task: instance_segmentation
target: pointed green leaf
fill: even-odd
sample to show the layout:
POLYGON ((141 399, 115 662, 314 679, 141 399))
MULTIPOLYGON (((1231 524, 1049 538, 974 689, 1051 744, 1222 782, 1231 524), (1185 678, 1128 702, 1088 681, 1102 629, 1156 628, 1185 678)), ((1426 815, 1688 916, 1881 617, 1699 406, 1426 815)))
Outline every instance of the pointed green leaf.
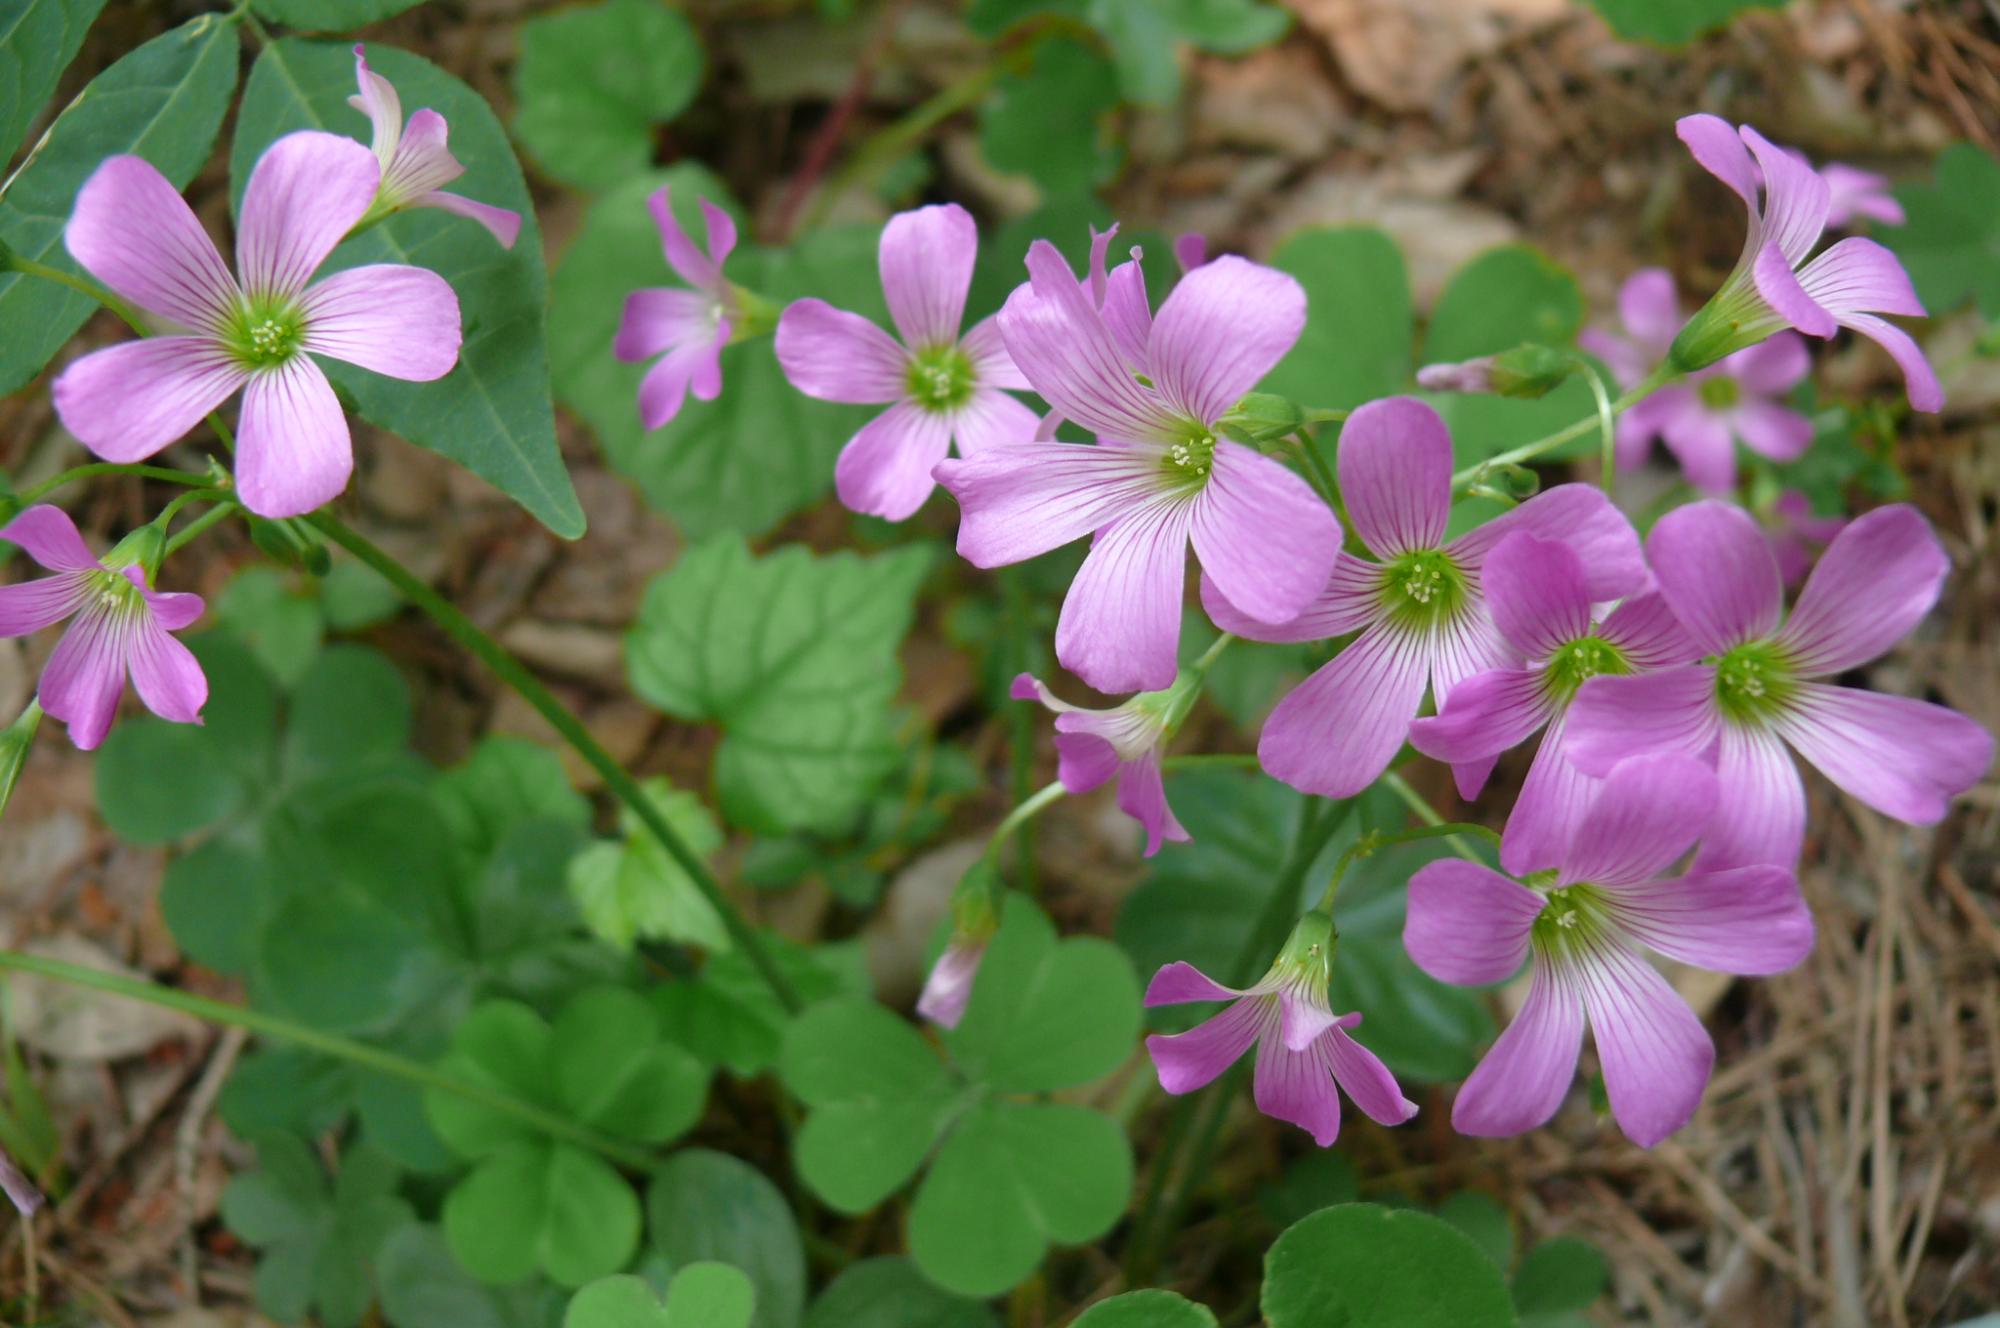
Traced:
POLYGON ((13 12, 0 16, 0 70, 7 70, 7 76, 0 79, 0 169, 10 161, 32 122, 36 119, 104 4, 104 0, 27 0, 9 7, 13 12))

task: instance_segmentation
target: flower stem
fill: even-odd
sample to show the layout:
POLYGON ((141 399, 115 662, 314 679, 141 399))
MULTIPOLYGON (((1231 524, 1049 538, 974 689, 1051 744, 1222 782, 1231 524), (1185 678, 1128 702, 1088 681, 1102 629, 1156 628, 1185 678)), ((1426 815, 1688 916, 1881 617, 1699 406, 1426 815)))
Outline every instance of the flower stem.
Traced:
POLYGON ((91 463, 66 470, 35 485, 17 495, 17 501, 24 506, 32 505, 48 494, 77 481, 107 475, 132 475, 191 486, 201 486, 210 483, 209 477, 166 467, 109 463, 91 463))
POLYGON ((1203 678, 1217 659, 1229 645, 1237 639, 1234 635, 1224 632, 1192 664, 1189 671, 1197 678, 1203 678))
MULTIPOLYGON (((193 541, 210 528, 234 514, 239 508, 233 499, 225 498, 215 506, 169 538, 166 542, 162 552, 162 557, 173 554, 193 541)), ((186 495, 178 502, 202 495, 186 495)))
POLYGON ((1017 804, 1007 815, 991 834, 985 856, 995 862, 1006 841, 1042 811, 1065 795, 1067 791, 1059 780, 1050 783, 1017 804))
MULTIPOLYGON (((1000 570, 1005 641, 1010 677, 1028 671, 1031 633, 1031 600, 1023 569, 1017 566, 1000 570)), ((1035 709, 1017 704, 1009 706, 1010 801, 1023 805, 1029 800, 1035 775, 1036 745, 1035 709)), ((1031 897, 1038 894, 1034 834, 1031 826, 1022 833, 1016 855, 1017 885, 1031 897)))
POLYGON ((1337 483, 1319 450, 1311 433, 1304 429, 1298 429, 1294 435, 1305 458, 1311 481, 1322 497, 1336 513, 1344 515, 1337 483))
MULTIPOLYGON (((1443 816, 1418 792, 1394 771, 1384 773, 1383 782, 1428 827, 1435 828, 1447 825, 1443 816)), ((1476 862, 1481 861, 1454 833, 1448 840, 1453 851, 1466 860, 1476 862)), ((1485 827, 1474 827, 1483 831, 1485 827)))
POLYGON ((133 307, 109 292, 78 276, 30 259, 10 250, 6 254, 4 263, 0 263, 0 270, 9 270, 61 284, 89 297, 115 313, 135 332, 142 336, 147 335, 147 330, 133 307))
POLYGON ((513 1118, 556 1139, 582 1146, 634 1171, 648 1171, 656 1160, 650 1153, 601 1134, 497 1086, 473 1081, 381 1048, 313 1029, 267 1012, 210 999, 140 979, 38 955, 0 949, 0 968, 23 972, 178 1011, 206 1021, 239 1027, 425 1087, 451 1093, 513 1118))
MULTIPOLYGON (((1477 480, 1482 471, 1490 467, 1531 460, 1585 435, 1600 426, 1604 410, 1600 409, 1583 419, 1544 437, 1497 454, 1452 476, 1455 489, 1477 480)), ((1608 410, 1613 418, 1679 376, 1680 371, 1663 362, 1639 384, 1610 404, 1608 410)))
POLYGON ((1608 498, 1615 488, 1616 461, 1615 446, 1615 415, 1614 406, 1601 375, 1586 361, 1579 358, 1580 370, 1588 383, 1597 404, 1599 425, 1601 432, 1601 470, 1600 485, 1608 498))
POLYGON ((628 772, 598 743, 581 722, 530 670, 442 595, 383 550, 327 512, 312 515, 311 524, 330 540, 376 571, 539 712, 604 781, 607 788, 634 813, 686 873, 721 918, 734 943, 741 947, 786 1010, 796 1014, 804 1003, 745 918, 725 894, 706 862, 688 846, 628 772))
POLYGON ((1168 772, 1214 767, 1245 769, 1260 769, 1259 758, 1253 753, 1198 753, 1166 757, 1163 761, 1163 769, 1168 772))

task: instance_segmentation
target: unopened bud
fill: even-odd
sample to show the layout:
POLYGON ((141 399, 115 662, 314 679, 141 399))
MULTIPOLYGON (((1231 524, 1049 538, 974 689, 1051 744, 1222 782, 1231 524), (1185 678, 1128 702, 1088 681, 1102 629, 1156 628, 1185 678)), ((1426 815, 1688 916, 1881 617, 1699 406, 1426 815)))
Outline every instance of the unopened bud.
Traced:
POLYGON ((1531 468, 1512 463, 1503 463, 1482 468, 1477 480, 1477 487, 1490 491, 1495 496, 1511 502, 1519 502, 1535 496, 1539 491, 1541 479, 1539 473, 1531 468))
POLYGON ((285 564, 303 569, 317 576, 325 576, 332 566, 330 556, 317 530, 304 520, 297 518, 271 520, 246 514, 253 543, 269 556, 285 564))
POLYGON ((1525 343, 1510 350, 1458 363, 1426 365, 1417 372, 1417 383, 1424 390, 1495 394, 1516 399, 1541 398, 1575 372, 1578 362, 1573 352, 1534 343, 1525 343))
POLYGON ((1224 433, 1241 441, 1255 444, 1275 441, 1305 427, 1307 420, 1305 412, 1297 403, 1286 397, 1267 393, 1251 393, 1242 398, 1216 426, 1224 433))

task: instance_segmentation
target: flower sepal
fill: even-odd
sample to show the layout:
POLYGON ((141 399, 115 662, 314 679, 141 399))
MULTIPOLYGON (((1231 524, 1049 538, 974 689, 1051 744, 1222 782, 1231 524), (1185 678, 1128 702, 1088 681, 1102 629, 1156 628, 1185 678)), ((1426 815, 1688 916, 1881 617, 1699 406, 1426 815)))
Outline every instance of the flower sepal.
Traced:
POLYGON ((730 281, 728 288, 734 304, 731 326, 731 343, 773 335, 781 312, 780 304, 757 292, 730 281))
POLYGON ((274 520, 248 515, 248 526, 253 543, 267 555, 287 565, 305 570, 318 577, 324 577, 331 569, 330 555, 317 530, 301 518, 289 518, 274 520))
POLYGON ((1669 347, 1668 362, 1681 373, 1693 373, 1764 340, 1787 325, 1765 306, 1759 316, 1761 301, 1747 282, 1735 279, 1726 285, 1684 325, 1669 347))
POLYGON ((165 531, 156 523, 149 523, 132 531, 105 555, 102 565, 108 570, 114 571, 128 566, 140 568, 149 586, 156 581, 165 542, 165 531))
POLYGON ((4 814, 33 743, 43 712, 38 700, 31 700, 23 711, 0 735, 0 816, 4 814))
POLYGON ((1216 430, 1232 440, 1255 446, 1279 441, 1304 428, 1309 421, 1305 409, 1289 398, 1277 394, 1254 392, 1243 397, 1234 408, 1216 423, 1216 430))

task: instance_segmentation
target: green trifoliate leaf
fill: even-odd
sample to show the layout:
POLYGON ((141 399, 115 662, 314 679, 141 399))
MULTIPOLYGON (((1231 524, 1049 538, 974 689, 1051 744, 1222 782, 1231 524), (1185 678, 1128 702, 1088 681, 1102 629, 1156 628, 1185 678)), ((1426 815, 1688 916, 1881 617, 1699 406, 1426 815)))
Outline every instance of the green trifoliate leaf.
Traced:
POLYGON ((760 832, 843 829, 898 760, 890 702, 901 681, 895 653, 910 620, 915 592, 930 562, 926 549, 910 548, 864 558, 845 552, 817 558, 795 544, 756 558, 738 541, 722 537, 692 549, 651 584, 626 648, 633 689, 646 700, 681 719, 718 723, 724 734, 714 773, 724 815, 732 822, 760 832))
POLYGON ((1041 42, 1035 49, 1033 68, 1024 73, 1002 76, 980 110, 980 146, 988 162, 1000 171, 1029 176, 1051 197, 1086 192, 1110 177, 1119 164, 1121 153, 1105 134, 1102 118, 1118 104, 1110 66, 1092 50, 1077 42, 1059 38, 1041 42))
POLYGON ((1366 1204, 1344 1204, 1312 1214, 1286 1231, 1266 1254, 1261 1306, 1270 1328, 1317 1328, 1336 1323, 1355 1328, 1512 1328, 1517 1320, 1499 1268, 1468 1238, 1440 1220, 1421 1213, 1366 1204))
POLYGON ((365 1146, 349 1149, 331 1186, 311 1150, 300 1139, 278 1134, 259 1141, 260 1170, 233 1178, 221 1197, 223 1220, 237 1236, 262 1251, 255 1282, 258 1307, 275 1318, 289 1322, 303 1319, 311 1309, 328 1328, 351 1328, 360 1322, 373 1298, 372 1268, 377 1252, 391 1232, 415 1220, 412 1206, 395 1195, 397 1176, 392 1164, 365 1146))
MULTIPOLYGON (((467 169, 449 188, 470 199, 519 212, 523 222, 515 246, 504 250, 480 224, 435 208, 417 208, 392 215, 341 245, 321 270, 322 275, 366 263, 403 263, 432 269, 451 284, 460 304, 465 337, 457 366, 445 378, 429 383, 406 382, 325 360, 329 375, 368 421, 460 463, 514 499, 560 536, 581 535, 585 522, 556 443, 544 330, 547 286, 540 235, 529 194, 504 132, 485 101, 460 81, 416 55, 374 42, 367 53, 371 68, 394 85, 407 112, 426 107, 441 113, 449 125, 451 152, 467 169)), ((318 129, 366 140, 368 120, 346 102, 357 88, 351 46, 286 38, 263 49, 246 88, 231 158, 232 197, 239 201, 255 162, 270 143, 294 129, 318 129)))
MULTIPOLYGON (((572 860, 567 875, 568 886, 591 930, 609 944, 628 951, 637 940, 672 939, 711 950, 727 950, 732 945, 725 924, 685 870, 628 808, 620 814, 625 840, 593 842, 572 860)), ((664 779, 654 778, 644 784, 648 798, 690 849, 704 860, 722 845, 725 837, 697 796, 671 789, 664 779)))
POLYGON ((626 1263, 638 1246, 641 1220, 638 1201, 629 1184, 603 1160, 572 1145, 539 1141, 518 1143, 486 1158, 446 1196, 442 1215, 444 1232, 454 1256, 477 1280, 495 1285, 516 1282, 540 1269, 561 1286, 577 1287, 615 1271, 626 1263))
POLYGON ((1271 263, 1299 279, 1308 296, 1308 321, 1297 344, 1263 381, 1261 388, 1319 408, 1347 409, 1405 388, 1410 374, 1413 314, 1404 261, 1393 239, 1374 227, 1310 228, 1290 235, 1272 252, 1271 263))
POLYGON ((687 21, 675 10, 649 0, 607 0, 602 4, 574 7, 527 21, 519 29, 520 58, 515 70, 515 132, 546 174, 585 190, 604 190, 645 169, 651 161, 653 128, 684 111, 700 87, 703 60, 701 47, 687 21))
POLYGON ((752 1328, 798 1328, 805 1297, 806 1269, 803 1248, 792 1209, 779 1189, 754 1166, 728 1155, 701 1149, 681 1149, 656 1171, 645 1201, 652 1248, 676 1270, 704 1262, 723 1262, 745 1273, 756 1290, 752 1328))
POLYGON ((973 1299, 957 1296, 934 1285, 905 1257, 880 1257, 849 1265, 829 1284, 807 1312, 804 1328, 999 1328, 999 1319, 989 1307, 973 1299))
POLYGON ((1950 313, 1970 298, 1988 321, 2000 320, 2000 162, 1971 143, 1960 143, 1947 148, 1935 162, 1935 185, 1905 184, 1894 191, 1906 210, 1907 222, 1883 237, 1903 263, 1925 308, 1934 316, 1950 313))
POLYGON ((1528 1251, 1514 1275, 1512 1292, 1515 1305, 1526 1324, 1581 1312, 1605 1292, 1609 1282, 1609 1270, 1604 1253, 1580 1238, 1564 1236, 1540 1243, 1528 1251))
MULTIPOLYGON (((185 186, 208 158, 236 87, 239 46, 238 30, 222 13, 204 14, 145 43, 101 73, 57 119, 0 196, 0 243, 26 259, 82 274, 62 243, 62 233, 81 185, 107 156, 134 152, 149 161, 177 187, 185 186)), ((90 297, 46 279, 0 271, 0 394, 12 392, 33 377, 100 306, 90 297)), ((41 95, 31 94, 37 81, 58 76, 61 62, 18 64, 0 58, 0 66, 22 71, 23 122, 38 112, 41 95)), ((0 26, 19 21, 47 36, 46 14, 66 7, 48 3, 10 4, 0 26)), ((70 4, 65 24, 79 20, 90 6, 70 4)))
POLYGON ((423 0, 252 0, 252 8, 260 17, 295 28, 319 32, 346 32, 395 15, 411 8, 423 0))
POLYGON ((585 1287, 572 1298, 563 1320, 563 1328, 750 1328, 754 1304, 754 1289, 747 1276, 729 1264, 704 1262, 686 1265, 674 1278, 663 1301, 643 1278, 627 1275, 606 1278, 585 1287))
MULTIPOLYGON (((711 954, 697 977, 658 985, 651 995, 668 1033, 706 1063, 727 1069, 742 1078, 760 1074, 778 1062, 782 1038, 791 1018, 743 950, 711 954)), ((834 959, 835 947, 821 947, 810 953, 772 933, 762 934, 762 945, 807 1005, 843 994, 867 996, 870 987, 865 968, 856 963, 841 964, 834 959)))
POLYGON ((1512 1227, 1505 1210, 1491 1196, 1479 1191, 1465 1190, 1450 1195, 1436 1207, 1435 1215, 1467 1236, 1503 1271, 1511 1266, 1514 1248, 1512 1227))
POLYGON ((1073 1328, 1215 1328, 1217 1321, 1212 1311, 1173 1292, 1161 1290, 1141 1290, 1118 1295, 1093 1305, 1074 1321, 1073 1328))
POLYGON ((572 786, 559 758, 551 750, 529 740, 501 735, 487 735, 462 764, 440 774, 433 788, 438 808, 472 861, 484 860, 511 829, 530 819, 545 819, 580 828, 589 825, 590 803, 572 786))
POLYGON ((1590 0, 1591 4, 1619 36, 1667 45, 1679 45, 1726 24, 1738 14, 1753 9, 1774 9, 1783 7, 1789 0, 1590 0))

